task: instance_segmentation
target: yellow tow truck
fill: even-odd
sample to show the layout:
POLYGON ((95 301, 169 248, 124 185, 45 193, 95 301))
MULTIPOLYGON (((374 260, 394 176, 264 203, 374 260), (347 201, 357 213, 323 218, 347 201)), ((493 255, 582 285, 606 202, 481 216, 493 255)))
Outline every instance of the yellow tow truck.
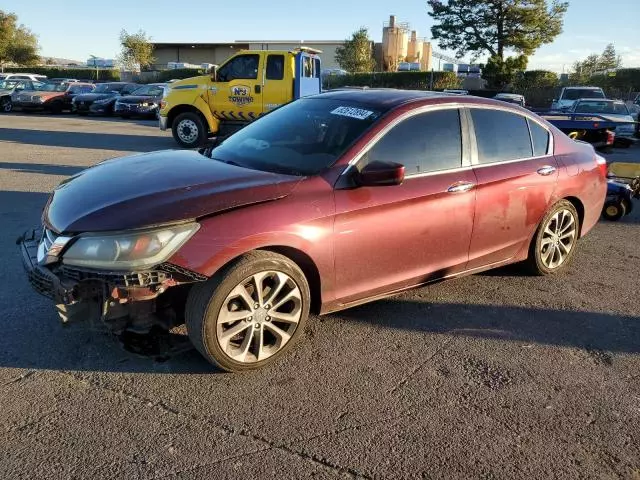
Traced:
POLYGON ((321 89, 321 63, 318 55, 321 51, 304 47, 289 51, 259 50, 242 50, 218 67, 214 67, 210 75, 189 78, 172 83, 161 102, 159 125, 161 130, 171 129, 176 143, 185 148, 201 147, 210 137, 225 137, 273 109, 299 98, 320 93, 321 89))

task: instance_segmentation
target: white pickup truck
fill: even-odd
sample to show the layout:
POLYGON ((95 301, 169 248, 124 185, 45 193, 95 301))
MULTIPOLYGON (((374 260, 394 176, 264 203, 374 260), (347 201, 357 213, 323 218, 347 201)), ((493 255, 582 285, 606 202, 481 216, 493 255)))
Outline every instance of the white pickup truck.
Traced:
POLYGON ((564 111, 570 110, 578 99, 605 99, 606 97, 602 89, 598 87, 582 86, 576 87, 564 87, 561 91, 559 98, 553 100, 551 110, 564 111))

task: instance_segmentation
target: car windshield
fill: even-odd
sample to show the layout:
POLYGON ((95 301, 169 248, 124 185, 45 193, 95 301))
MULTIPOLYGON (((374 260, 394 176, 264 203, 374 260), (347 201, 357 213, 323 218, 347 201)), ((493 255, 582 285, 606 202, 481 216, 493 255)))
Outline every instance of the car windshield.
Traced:
POLYGON ((579 101, 574 110, 577 113, 611 114, 622 115, 629 115, 629 112, 626 106, 623 102, 601 101, 579 101))
POLYGON ((380 116, 379 112, 353 102, 315 98, 298 100, 271 112, 263 118, 250 124, 227 139, 210 153, 211 158, 253 169, 300 176, 313 175, 332 165, 358 137, 371 127, 380 116))
POLYGON ((564 93, 562 99, 565 100, 577 100, 581 98, 606 98, 602 90, 584 89, 567 89, 564 93))
POLYGON ((124 86, 125 85, 117 84, 110 84, 106 83, 108 84, 98 84, 93 93, 109 93, 115 91, 120 91, 124 86))
POLYGON ((20 82, 17 80, 4 80, 0 81, 0 89, 12 89, 16 87, 16 85, 20 82))
POLYGON ((153 85, 147 85, 139 88, 133 91, 130 95, 149 96, 161 96, 163 93, 163 89, 161 86, 153 85))
POLYGON ((37 84, 34 84, 34 90, 50 92, 64 92, 68 89, 68 84, 64 83, 41 83, 37 84))

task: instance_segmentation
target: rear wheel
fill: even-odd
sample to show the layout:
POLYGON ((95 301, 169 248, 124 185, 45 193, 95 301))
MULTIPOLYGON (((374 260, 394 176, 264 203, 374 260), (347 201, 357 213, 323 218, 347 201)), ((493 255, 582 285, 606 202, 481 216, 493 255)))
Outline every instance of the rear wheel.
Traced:
POLYGON ((0 111, 4 113, 8 113, 12 111, 13 107, 12 102, 10 97, 3 97, 0 101, 0 111))
POLYGON ((178 115, 173 121, 172 128, 173 137, 180 146, 184 148, 196 148, 202 146, 205 142, 207 138, 207 131, 204 123, 200 116, 193 112, 186 112, 178 115))
POLYGON ((602 214, 605 219, 611 221, 617 221, 627 214, 627 209, 624 201, 615 200, 611 200, 604 203, 602 214))
POLYGON ((257 369, 273 362, 286 353, 302 335, 309 314, 310 292, 306 278, 298 266, 288 258, 271 252, 257 251, 244 255, 206 282, 194 286, 190 292, 186 307, 186 324, 190 340, 205 358, 222 369, 236 372, 257 369))
POLYGON ((556 204, 545 216, 541 222, 532 241, 529 251, 529 256, 525 263, 530 271, 537 275, 555 274, 565 269, 573 257, 575 251, 580 229, 578 213, 572 203, 566 200, 562 200, 556 204))

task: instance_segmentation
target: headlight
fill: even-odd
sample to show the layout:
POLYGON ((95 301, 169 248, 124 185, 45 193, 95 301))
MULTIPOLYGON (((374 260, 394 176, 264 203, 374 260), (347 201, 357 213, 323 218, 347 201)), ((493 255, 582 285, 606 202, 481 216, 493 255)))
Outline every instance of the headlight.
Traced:
POLYGON ((45 101, 39 96, 33 96, 32 99, 33 102, 39 103, 43 103, 45 101))
POLYGON ((116 234, 87 234, 77 239, 62 256, 64 263, 70 265, 116 270, 125 269, 150 267, 161 263, 167 259, 199 229, 199 223, 190 223, 151 230, 131 232, 124 232, 116 234))

